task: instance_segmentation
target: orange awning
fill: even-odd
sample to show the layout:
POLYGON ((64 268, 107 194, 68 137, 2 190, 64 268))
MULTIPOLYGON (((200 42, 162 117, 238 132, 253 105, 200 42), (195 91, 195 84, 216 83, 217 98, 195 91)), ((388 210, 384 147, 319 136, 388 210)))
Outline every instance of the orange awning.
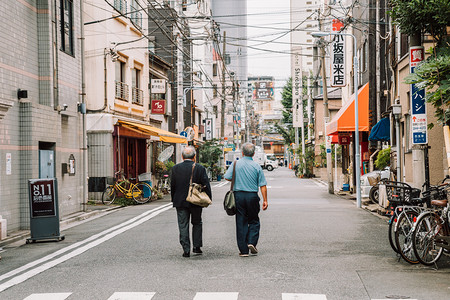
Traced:
MULTIPOLYGON (((335 135, 339 132, 351 132, 355 131, 355 98, 354 93, 350 99, 338 112, 333 118, 326 126, 326 135, 335 135)), ((358 94, 358 115, 359 131, 369 131, 369 82, 359 89, 358 94)))
POLYGON ((176 143, 187 144, 187 142, 186 138, 180 135, 158 128, 148 125, 132 122, 119 120, 118 123, 125 127, 133 129, 136 129, 142 132, 150 135, 159 137, 160 141, 166 142, 169 143, 176 143))

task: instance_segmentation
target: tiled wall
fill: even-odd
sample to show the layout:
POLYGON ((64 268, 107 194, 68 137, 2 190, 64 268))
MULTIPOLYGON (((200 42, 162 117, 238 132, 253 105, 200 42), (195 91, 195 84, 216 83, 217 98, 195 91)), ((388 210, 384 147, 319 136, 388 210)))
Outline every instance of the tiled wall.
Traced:
POLYGON ((8 232, 29 228, 28 179, 39 178, 39 142, 55 143, 55 173, 58 180, 58 189, 60 216, 63 217, 82 209, 82 129, 81 116, 77 111, 77 102, 80 102, 81 80, 80 46, 79 42, 80 30, 80 17, 79 2, 74 0, 74 43, 75 55, 68 55, 60 50, 59 45, 52 44, 55 40, 59 43, 59 7, 55 10, 53 6, 54 1, 46 0, 18 0, 14 1, 0 1, 0 16, 2 20, 0 24, 0 99, 13 101, 14 105, 0 121, 0 215, 8 221, 8 232), (76 158, 76 176, 62 175, 61 163, 67 163, 71 153, 76 158), (28 98, 19 101, 17 97, 17 89, 28 90, 28 98), (53 11, 57 11, 57 22, 56 39, 53 35, 53 11), (6 153, 11 153, 11 174, 7 175, 6 153), (67 110, 59 112, 55 109, 58 104, 68 104, 67 110))

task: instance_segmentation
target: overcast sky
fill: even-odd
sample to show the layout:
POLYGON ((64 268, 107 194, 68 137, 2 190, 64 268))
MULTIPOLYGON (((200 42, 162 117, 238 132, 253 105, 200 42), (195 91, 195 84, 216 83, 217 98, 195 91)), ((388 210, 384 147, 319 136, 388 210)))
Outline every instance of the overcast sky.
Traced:
MULTIPOLYGON (((247 0, 248 26, 248 45, 256 48, 282 52, 282 51, 289 52, 290 48, 289 44, 290 40, 290 35, 288 34, 290 18, 289 11, 289 0, 247 0), (256 28, 251 26, 269 27, 271 28, 256 28), (274 42, 263 44, 266 41, 270 41, 276 39, 274 42)), ((290 56, 286 54, 267 52, 249 48, 248 67, 249 74, 253 76, 274 76, 276 80, 276 87, 282 87, 285 81, 290 75, 290 56)), ((277 93, 282 89, 278 88, 277 93)), ((277 98, 279 99, 279 92, 277 98)))

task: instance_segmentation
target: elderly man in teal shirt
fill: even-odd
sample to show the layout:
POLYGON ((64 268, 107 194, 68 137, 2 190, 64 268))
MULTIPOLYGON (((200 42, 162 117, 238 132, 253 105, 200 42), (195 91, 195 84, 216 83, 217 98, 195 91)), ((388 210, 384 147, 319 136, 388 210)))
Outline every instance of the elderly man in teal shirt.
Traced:
MULTIPOLYGON (((267 183, 261 166, 252 159, 255 153, 255 146, 251 143, 245 143, 242 147, 243 158, 236 162, 235 184, 233 188, 235 196, 236 206, 236 230, 237 242, 241 257, 248 257, 249 253, 256 255, 258 251, 256 247, 259 238, 260 224, 259 216, 260 206, 260 199, 257 192, 260 188, 263 199, 262 209, 266 210, 268 206, 267 195, 267 183)), ((224 177, 227 180, 231 181, 233 172, 234 164, 228 169, 224 177)))

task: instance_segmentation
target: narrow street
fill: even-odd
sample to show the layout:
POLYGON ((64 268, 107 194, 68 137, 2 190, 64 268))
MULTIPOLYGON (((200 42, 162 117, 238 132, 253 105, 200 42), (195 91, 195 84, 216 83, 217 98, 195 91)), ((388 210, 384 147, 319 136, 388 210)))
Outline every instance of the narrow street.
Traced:
POLYGON ((178 240, 178 231, 175 211, 166 200, 116 210, 99 218, 89 219, 63 231, 66 237, 65 241, 29 244, 21 241, 5 248, 0 263, 0 300, 40 299, 152 299, 156 300, 185 299, 205 300, 304 299, 416 299, 421 300, 448 299, 450 284, 450 266, 448 257, 442 257, 437 269, 400 262, 388 244, 386 219, 356 207, 354 202, 327 193, 327 187, 317 180, 294 178, 292 170, 283 167, 265 173, 268 182, 269 209, 260 213, 262 227, 257 256, 239 257, 235 239, 234 217, 227 216, 222 207, 222 199, 230 184, 224 181, 213 183, 213 205, 203 211, 204 239, 203 255, 184 258, 178 240))

